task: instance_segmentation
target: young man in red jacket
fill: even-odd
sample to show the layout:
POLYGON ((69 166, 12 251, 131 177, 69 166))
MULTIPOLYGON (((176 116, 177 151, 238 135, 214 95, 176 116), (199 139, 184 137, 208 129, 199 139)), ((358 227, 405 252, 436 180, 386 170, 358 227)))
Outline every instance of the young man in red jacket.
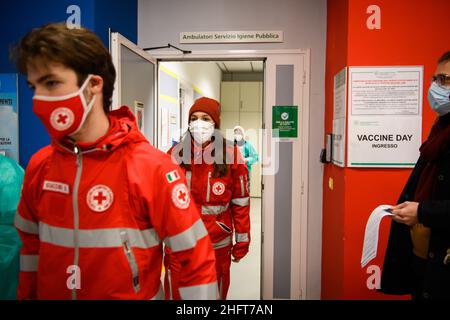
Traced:
POLYGON ((214 252, 207 232, 188 190, 185 177, 181 170, 171 162, 170 157, 152 147, 136 127, 135 117, 126 106, 110 112, 115 72, 109 53, 95 34, 83 28, 70 30, 64 24, 50 24, 33 30, 20 41, 14 53, 18 67, 28 78, 29 85, 34 90, 33 109, 51 135, 52 143, 35 154, 27 167, 22 194, 15 223, 23 242, 18 293, 18 299, 156 299, 164 297, 161 291, 162 242, 166 244, 183 264, 180 293, 183 299, 215 299, 217 295, 214 252))

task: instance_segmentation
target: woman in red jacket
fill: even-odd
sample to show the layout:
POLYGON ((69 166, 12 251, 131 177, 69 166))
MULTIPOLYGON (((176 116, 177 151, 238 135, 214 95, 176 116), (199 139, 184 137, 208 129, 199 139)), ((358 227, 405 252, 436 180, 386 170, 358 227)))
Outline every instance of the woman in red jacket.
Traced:
MULTIPOLYGON (((185 173, 188 181, 188 186, 210 236, 215 251, 217 278, 219 289, 219 299, 226 299, 230 281, 230 275, 231 255, 234 262, 238 262, 247 254, 250 242, 250 203, 248 185, 249 180, 247 168, 238 148, 234 146, 232 141, 225 140, 219 131, 220 125, 220 104, 214 99, 203 97, 196 100, 189 112, 189 129, 180 143, 172 148, 169 152, 185 173)), ((166 298, 178 299, 178 274, 182 267, 172 256, 169 250, 166 250, 165 265, 166 269, 165 286, 166 298)))

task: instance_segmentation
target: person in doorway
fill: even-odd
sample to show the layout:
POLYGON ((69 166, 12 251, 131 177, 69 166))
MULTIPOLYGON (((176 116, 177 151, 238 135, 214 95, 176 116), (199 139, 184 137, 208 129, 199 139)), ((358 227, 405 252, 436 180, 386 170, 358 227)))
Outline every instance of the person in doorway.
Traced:
POLYGON ((17 291, 19 268, 19 253, 21 245, 21 241, 16 229, 14 227, 14 220, 20 196, 21 187, 23 182, 24 170, 13 160, 0 154, 0 271, 0 300, 14 300, 17 296, 17 291))
POLYGON ((248 180, 249 185, 248 189, 250 190, 250 179, 253 165, 258 162, 259 158, 258 154, 253 146, 247 138, 246 140, 245 132, 244 128, 240 126, 234 126, 234 142, 239 148, 245 160, 249 173, 249 182, 248 180))
MULTIPOLYGON (((250 212, 249 191, 247 187, 248 178, 248 170, 237 147, 230 142, 225 140, 219 131, 220 125, 220 105, 216 100, 205 97, 196 100, 189 111, 189 128, 184 137, 178 144, 169 150, 174 162, 178 163, 187 177, 191 193, 204 221, 215 250, 217 279, 219 286, 219 299, 226 299, 230 283, 230 277, 231 255, 234 262, 239 262, 248 252, 250 241, 250 212), (233 245, 233 231, 236 239, 233 245)), ((166 273, 165 282, 167 298, 178 299, 179 275, 182 266, 176 257, 172 255, 171 250, 167 250, 165 258, 166 273)))
POLYGON ((420 148, 420 156, 402 192, 397 205, 392 208, 392 222, 382 275, 380 291, 389 294, 411 294, 413 300, 432 299, 450 299, 450 180, 448 175, 450 168, 450 51, 444 54, 438 61, 437 67, 428 90, 428 100, 432 109, 436 112, 438 117, 433 126, 427 139, 420 148))
POLYGON ((24 183, 15 223, 23 242, 18 289, 18 299, 159 299, 164 297, 160 283, 163 250, 162 241, 170 247, 174 255, 183 265, 180 275, 180 296, 184 299, 215 299, 217 290, 214 253, 207 231, 189 194, 184 175, 168 155, 153 148, 137 128, 135 117, 127 106, 110 112, 115 75, 115 70, 109 53, 96 34, 84 28, 70 29, 64 24, 49 24, 29 32, 18 44, 13 55, 20 71, 26 75, 30 86, 34 92, 33 111, 43 123, 52 139, 52 143, 33 155, 25 172, 24 183))

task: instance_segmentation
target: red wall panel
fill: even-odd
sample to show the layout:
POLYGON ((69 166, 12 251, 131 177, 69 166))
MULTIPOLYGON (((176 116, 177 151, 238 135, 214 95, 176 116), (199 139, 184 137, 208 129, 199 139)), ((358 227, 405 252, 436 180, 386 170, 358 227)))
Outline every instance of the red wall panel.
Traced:
MULTIPOLYGON (((362 0, 328 0, 328 23, 327 36, 325 133, 331 133, 333 112, 333 79, 335 74, 345 66, 396 66, 419 65, 424 66, 424 91, 422 140, 425 140, 436 116, 429 106, 426 98, 430 78, 434 71, 437 60, 443 52, 450 50, 450 33, 448 29, 450 0, 409 0, 380 0, 376 1, 362 0), (378 5, 381 10, 381 30, 369 30, 365 24, 369 16, 366 11, 370 5, 378 5)), ((396 297, 384 295, 368 289, 365 282, 369 276, 366 272, 367 267, 361 270, 360 263, 365 226, 368 218, 373 209, 380 204, 395 204, 411 170, 407 169, 346 168, 342 169, 328 163, 324 169, 323 253, 322 284, 322 299, 391 299, 396 297), (328 182, 331 177, 335 181, 333 190, 328 189, 328 182)), ((389 218, 385 218, 380 229, 380 239, 377 258, 368 264, 382 267, 390 223, 389 218)))
MULTIPOLYGON (((324 172, 323 192, 324 196, 323 207, 323 243, 322 266, 322 298, 327 299, 333 299, 342 295, 344 272, 344 206, 345 182, 344 169, 335 166, 325 165, 324 172), (333 191, 329 187, 329 179, 333 180, 333 191)), ((334 75, 347 65, 347 46, 348 32, 347 28, 348 12, 348 0, 328 1, 328 12, 333 11, 332 15, 328 15, 327 31, 326 80, 326 96, 325 129, 326 133, 331 133, 332 129, 333 107, 333 95, 334 77, 328 75, 334 75)))

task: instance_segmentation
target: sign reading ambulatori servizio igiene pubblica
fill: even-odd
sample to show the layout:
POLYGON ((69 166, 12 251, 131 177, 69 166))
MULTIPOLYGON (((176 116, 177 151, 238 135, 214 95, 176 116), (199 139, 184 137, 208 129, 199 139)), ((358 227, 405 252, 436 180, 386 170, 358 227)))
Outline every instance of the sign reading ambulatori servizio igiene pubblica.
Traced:
POLYGON ((207 31, 203 32, 180 32, 180 43, 243 43, 266 42, 283 42, 283 31, 207 31))

